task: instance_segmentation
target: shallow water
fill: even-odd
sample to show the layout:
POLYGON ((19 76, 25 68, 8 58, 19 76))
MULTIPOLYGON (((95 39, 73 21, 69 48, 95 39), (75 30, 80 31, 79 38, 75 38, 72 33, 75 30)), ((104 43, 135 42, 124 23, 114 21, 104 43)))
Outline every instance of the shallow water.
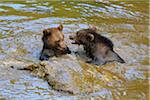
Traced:
MULTIPOLYGON (((58 26, 61 22, 64 26, 65 40, 71 50, 74 51, 80 49, 79 47, 70 45, 70 42, 67 36, 73 33, 80 29, 89 27, 89 25, 93 25, 97 27, 99 32, 103 35, 109 38, 114 42, 115 47, 114 49, 126 60, 126 64, 122 65, 115 62, 100 67, 104 72, 104 77, 109 80, 116 81, 112 76, 121 77, 123 84, 108 84, 106 85, 101 83, 105 87, 101 91, 97 91, 94 95, 99 95, 101 99, 105 98, 110 99, 148 100, 149 95, 149 82, 148 84, 149 78, 149 68, 148 70, 149 63, 148 48, 149 44, 148 27, 149 14, 148 7, 148 0, 136 0, 124 1, 120 0, 114 1, 108 1, 101 2, 97 0, 97 3, 93 0, 85 1, 60 1, 34 0, 15 1, 5 0, 0 0, 0 5, 0 62, 6 63, 15 60, 19 61, 32 62, 39 62, 38 58, 43 45, 41 40, 42 34, 43 29, 58 26)), ((12 69, 6 68, 8 64, 1 64, 0 71, 0 94, 8 99, 17 99, 23 96, 25 97, 21 99, 41 98, 44 99, 50 98, 57 99, 86 99, 91 97, 77 96, 72 96, 54 91, 48 87, 47 83, 40 79, 27 75, 30 73, 16 71, 12 71, 12 69), (19 75, 12 75, 17 72, 19 75), (26 75, 19 76, 23 74, 26 75)), ((70 66, 72 65, 70 62, 70 66)))

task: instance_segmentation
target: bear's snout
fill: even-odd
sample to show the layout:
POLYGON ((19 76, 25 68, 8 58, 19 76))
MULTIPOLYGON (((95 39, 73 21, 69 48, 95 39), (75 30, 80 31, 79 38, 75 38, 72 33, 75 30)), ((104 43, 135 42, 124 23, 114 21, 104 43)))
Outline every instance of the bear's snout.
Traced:
POLYGON ((64 42, 65 41, 61 41, 59 44, 59 49, 62 50, 66 48, 66 46, 64 42))
POLYGON ((75 35, 71 35, 70 34, 69 39, 74 40, 75 39, 75 35))
POLYGON ((77 37, 74 33, 73 35, 70 35, 69 38, 71 40, 73 40, 72 44, 80 44, 80 39, 79 41, 77 37))

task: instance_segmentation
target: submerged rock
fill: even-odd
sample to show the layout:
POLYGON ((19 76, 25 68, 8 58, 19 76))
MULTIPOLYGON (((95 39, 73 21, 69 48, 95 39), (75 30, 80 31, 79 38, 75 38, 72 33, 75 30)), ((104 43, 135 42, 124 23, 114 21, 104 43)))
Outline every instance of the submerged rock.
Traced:
POLYGON ((120 83, 121 83, 125 80, 117 76, 116 77, 113 73, 109 73, 109 71, 107 71, 96 66, 84 63, 85 62, 77 62, 79 61, 70 57, 68 58, 64 58, 58 59, 51 61, 44 61, 37 64, 34 64, 36 63, 30 65, 23 69, 31 71, 31 74, 35 76, 37 76, 47 81, 50 86, 54 89, 58 91, 66 92, 72 94, 88 94, 93 93, 100 90, 105 87, 110 87, 115 84, 116 86, 118 81, 120 83), (114 79, 113 77, 114 75, 114 79))
POLYGON ((30 70, 32 74, 32 75, 40 77, 48 82, 49 85, 54 89, 60 91, 67 92, 72 94, 76 94, 79 93, 79 89, 76 84, 75 82, 74 84, 74 80, 71 74, 71 70, 69 71, 70 70, 66 68, 61 66, 55 62, 53 63, 46 62, 42 62, 38 64, 34 64, 30 65, 26 68, 23 69, 28 70, 30 70))
MULTIPOLYGON (((127 78, 126 77, 126 73, 130 71, 130 67, 128 67, 124 65, 112 63, 107 64, 103 66, 96 66, 91 64, 83 63, 85 62, 80 60, 81 58, 76 57, 73 55, 65 55, 61 57, 54 57, 48 61, 37 62, 40 60, 38 60, 33 62, 23 61, 14 60, 10 59, 6 59, 5 61, 0 61, 1 65, 0 66, 0 78, 1 80, 0 85, 1 89, 0 90, 0 94, 1 94, 6 97, 11 93, 15 93, 15 95, 14 96, 22 95, 23 93, 30 95, 30 97, 40 98, 43 98, 43 96, 46 92, 47 97, 58 96, 58 94, 61 95, 68 97, 84 98, 105 99, 112 100, 112 98, 117 99, 119 99, 123 97, 128 98, 132 98, 133 95, 138 94, 140 99, 141 98, 146 98, 146 96, 142 94, 141 95, 141 91, 147 95, 148 95, 147 88, 149 84, 148 84, 147 80, 142 79, 142 80, 138 78, 138 81, 134 81, 136 77, 134 77, 136 74, 132 76, 134 80, 133 82, 131 78, 131 80, 127 78), (16 92, 14 92, 14 90, 19 90, 16 92), (6 94, 10 89, 11 91, 6 94), (17 69, 21 69, 22 70, 17 70, 17 69), (137 90, 136 92, 134 91, 137 90), (38 97, 37 96, 38 93, 38 97)), ((134 71, 133 75, 138 70, 134 70, 134 71)), ((135 66, 131 66, 135 68, 137 67, 135 66)), ((138 75, 138 76, 142 74, 143 73, 139 74, 138 75)))

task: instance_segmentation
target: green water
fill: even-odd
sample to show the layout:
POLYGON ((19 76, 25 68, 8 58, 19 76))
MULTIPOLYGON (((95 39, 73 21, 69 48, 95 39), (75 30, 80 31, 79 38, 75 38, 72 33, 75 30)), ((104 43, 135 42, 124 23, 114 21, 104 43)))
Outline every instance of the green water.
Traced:
MULTIPOLYGON (((94 0, 84 0, 80 1, 72 0, 59 1, 51 0, 53 1, 43 0, 1 0, 0 3, 0 61, 6 60, 11 58, 22 61, 27 61, 31 62, 34 61, 38 61, 39 54, 42 48, 42 43, 41 38, 43 29, 58 26, 61 22, 64 26, 64 30, 66 43, 68 43, 70 49, 74 51, 74 47, 70 44, 68 39, 68 35, 73 33, 82 28, 88 28, 91 24, 97 27, 99 33, 111 39, 114 43, 115 47, 114 49, 124 58, 127 63, 123 67, 112 63, 101 67, 106 70, 106 76, 111 78, 113 76, 121 76, 127 82, 124 82, 126 88, 121 88, 116 86, 115 88, 105 87, 106 90, 110 90, 111 93, 116 92, 111 99, 124 100, 148 100, 149 96, 149 78, 149 68, 148 70, 149 62, 148 50, 149 42, 148 30, 149 22, 149 17, 148 0, 115 0, 99 2, 94 0)), ((43 87, 46 89, 37 88, 35 84, 34 87, 27 87, 33 89, 33 91, 27 92, 27 90, 17 84, 15 88, 11 85, 17 83, 17 80, 10 80, 5 76, 0 75, 0 95, 10 98, 16 99, 22 96, 26 98, 45 98, 45 99, 50 97, 63 99, 67 98, 74 99, 88 99, 81 96, 61 96, 60 97, 61 93, 55 93, 51 94, 47 91, 50 91, 48 87, 43 87), (22 92, 17 92, 16 88, 22 92), (9 87, 5 85, 6 83, 9 87)), ((30 75, 29 79, 32 84, 32 80, 37 80, 37 85, 43 80, 33 79, 30 75)), ((26 79, 27 78, 19 80, 23 82, 19 84, 29 83, 26 79)))

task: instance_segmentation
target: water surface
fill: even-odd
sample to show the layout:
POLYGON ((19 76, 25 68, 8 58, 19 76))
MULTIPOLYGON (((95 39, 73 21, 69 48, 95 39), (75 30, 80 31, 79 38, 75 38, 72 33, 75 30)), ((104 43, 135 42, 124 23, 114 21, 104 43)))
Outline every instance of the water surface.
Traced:
MULTIPOLYGON (((70 49, 74 51, 74 46, 70 45, 70 41, 68 39, 68 35, 72 34, 78 30, 84 28, 88 28, 91 24, 97 27, 99 33, 111 39, 114 43, 115 47, 114 49, 125 59, 126 63, 124 65, 113 63, 108 64, 104 66, 101 66, 107 74, 107 78, 113 80, 113 76, 118 76, 122 77, 125 81, 123 87, 119 87, 119 85, 113 85, 109 87, 104 87, 103 91, 99 91, 92 95, 99 95, 101 99, 107 98, 112 99, 148 100, 149 94, 148 88, 149 86, 148 68, 149 64, 148 47, 149 38, 148 33, 149 33, 148 26, 149 15, 148 6, 148 0, 131 0, 103 1, 105 2, 91 0, 87 1, 64 1, 30 0, 15 1, 7 0, 0 0, 0 57, 1 62, 10 61, 9 59, 20 61, 35 62, 39 62, 38 58, 43 45, 41 40, 42 34, 43 29, 58 26, 61 22, 64 26, 64 30, 66 43, 68 44, 70 49)), ((5 67, 1 64, 0 71, 0 95, 9 98, 17 99, 23 96, 25 97, 21 99, 34 98, 39 98, 45 99, 49 98, 64 99, 66 98, 71 99, 85 99, 88 97, 65 95, 53 90, 42 80, 28 75, 30 73, 25 73, 25 76, 18 76, 25 72, 18 72, 17 70, 18 75, 13 75, 14 72, 5 67)))

